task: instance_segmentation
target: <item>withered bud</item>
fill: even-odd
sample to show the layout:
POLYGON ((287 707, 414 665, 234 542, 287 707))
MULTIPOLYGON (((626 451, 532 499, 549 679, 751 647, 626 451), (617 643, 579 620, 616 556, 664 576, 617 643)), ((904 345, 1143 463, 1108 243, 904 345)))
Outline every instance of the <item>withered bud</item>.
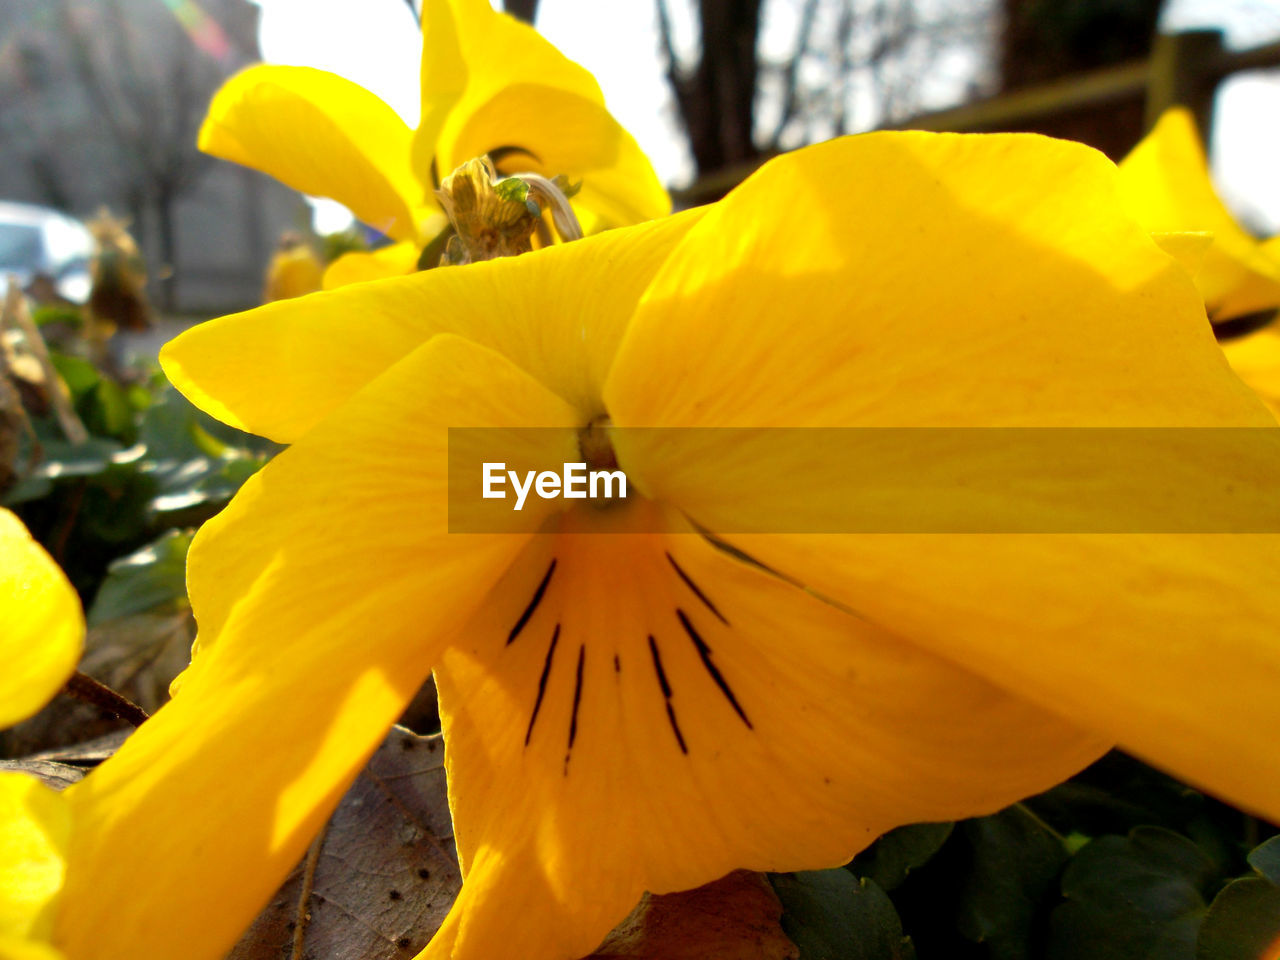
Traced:
POLYGON ((479 157, 466 162, 443 180, 436 193, 456 232, 449 238, 440 261, 441 265, 456 265, 531 252, 536 234, 541 245, 548 245, 552 238, 543 216, 549 212, 555 232, 561 241, 580 239, 582 233, 562 186, 538 174, 526 173, 500 179, 489 157, 479 157))

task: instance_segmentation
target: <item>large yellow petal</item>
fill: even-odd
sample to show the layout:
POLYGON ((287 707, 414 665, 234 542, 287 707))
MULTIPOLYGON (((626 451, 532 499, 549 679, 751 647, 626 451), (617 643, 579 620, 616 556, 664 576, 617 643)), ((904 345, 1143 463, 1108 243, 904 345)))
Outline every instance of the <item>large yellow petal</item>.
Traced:
POLYGON ((371 251, 353 251, 342 255, 327 267, 323 275, 322 288, 329 290, 355 283, 400 276, 416 271, 420 252, 419 245, 413 241, 403 241, 371 251))
POLYGON ((1222 342, 1221 347, 1231 367, 1259 396, 1274 411, 1280 411, 1280 327, 1272 324, 1252 334, 1222 342))
MULTIPOLYGON (((436 670, 447 742, 451 805, 466 885, 446 925, 424 956, 469 960, 503 955, 503 945, 518 941, 528 960, 585 955, 647 890, 659 893, 699 886, 736 868, 791 870, 838 866, 881 833, 899 824, 985 814, 1061 780, 1107 749, 1101 741, 953 666, 723 553, 681 526, 683 534, 567 532, 535 539, 436 670)), ((635 529, 657 528, 648 504, 628 504, 635 529)))
POLYGON ((484 0, 435 0, 424 10, 423 119, 414 139, 414 163, 421 179, 427 181, 434 161, 436 175, 442 177, 467 160, 494 151, 517 150, 497 163, 502 173, 535 172, 551 177, 561 173, 584 186, 573 202, 588 233, 667 215, 671 201, 637 143, 607 111, 600 88, 589 72, 567 58, 529 26, 495 10, 484 0))
MULTIPOLYGON (((448 426, 573 425, 573 411, 500 355, 451 335, 429 341, 351 399, 248 482, 224 512, 200 530, 189 559, 189 590, 200 630, 200 651, 178 694, 135 733, 118 753, 70 791, 74 829, 56 941, 75 960, 168 960, 176 942, 192 960, 221 957, 299 858, 314 833, 427 674, 444 640, 454 635, 526 540, 515 533, 452 537, 448 536, 448 426), (122 875, 132 878, 127 898, 101 897, 122 875)), ((506 460, 569 458, 574 433, 545 432, 547 450, 506 440, 506 460)), ((515 531, 535 527, 542 517, 535 503, 512 518, 515 531)))
POLYGON ((419 76, 421 109, 419 124, 412 137, 412 163, 427 194, 426 200, 435 203, 432 182, 452 172, 448 169, 441 171, 436 157, 437 141, 449 114, 465 90, 469 77, 469 71, 460 42, 453 12, 453 0, 425 0, 420 9, 422 48, 419 76))
POLYGON ((1215 238, 1195 276, 1211 318, 1217 321, 1280 306, 1280 262, 1260 251, 1259 242, 1245 231, 1227 209, 1215 191, 1192 115, 1183 107, 1168 109, 1152 130, 1120 165, 1122 197, 1131 214, 1150 231, 1206 231, 1215 238))
POLYGON ((580 210, 585 229, 594 230, 626 225, 668 214, 671 201, 637 143, 601 104, 580 95, 532 81, 511 85, 481 100, 469 93, 458 105, 441 135, 438 154, 447 171, 468 159, 507 146, 521 148, 496 164, 503 173, 534 172, 551 178, 562 173, 583 187, 572 203, 580 210))
POLYGON ((23 955, 18 948, 29 941, 47 940, 52 924, 52 911, 62 888, 65 869, 65 852, 70 830, 68 807, 61 796, 34 777, 22 773, 0 772, 0 956, 23 955))
POLYGON ((57 691, 74 670, 80 655, 84 633, 84 619, 78 596, 58 566, 10 511, 0 509, 0 638, 0 661, 5 665, 0 677, 0 730, 35 714, 57 691))
POLYGON ((461 126, 476 108, 510 86, 537 82, 550 89, 569 93, 603 106, 603 96, 592 74, 568 59, 533 28, 492 8, 485 0, 429 0, 422 8, 423 51, 420 75, 423 108, 420 125, 414 136, 413 161, 421 181, 429 184, 433 165, 437 178, 449 174, 457 165, 492 148, 519 144, 516 140, 501 135, 478 152, 455 160, 440 142, 446 125, 461 126))
POLYGON ((226 317, 193 328, 163 347, 160 359, 170 379, 201 408, 232 425, 285 442, 292 441, 379 373, 434 334, 453 331, 499 351, 581 410, 584 424, 599 412, 600 387, 636 302, 666 254, 701 215, 700 210, 513 258, 420 272, 408 277, 355 285, 226 317))
POLYGON ((461 54, 468 67, 468 94, 491 94, 510 86, 534 80, 546 86, 572 93, 603 105, 604 99, 598 83, 588 70, 566 57, 532 27, 504 13, 497 12, 487 0, 450 0, 461 54))
MULTIPOLYGON (((1274 419, 1228 370, 1183 272, 1118 210, 1111 164, 1084 147, 1032 137, 961 137, 871 135, 812 148, 771 164, 690 232, 654 282, 623 343, 606 389, 606 405, 618 423, 683 426, 1274 426, 1274 419)), ((777 536, 726 536, 732 544, 880 625, 1251 809, 1280 815, 1280 759, 1267 741, 1280 720, 1280 544, 1274 536, 777 536)), ((739 501, 715 487, 717 462, 693 449, 634 443, 618 457, 646 491, 700 491, 698 502, 676 501, 711 530, 746 522, 770 505, 739 501)))
POLYGON ((389 106, 367 90, 336 75, 312 68, 257 64, 231 77, 214 97, 199 134, 200 150, 266 172, 303 193, 331 198, 347 206, 358 219, 393 238, 403 240, 417 238, 416 210, 423 202, 423 188, 411 170, 411 131, 389 106))
POLYGON ((0 960, 65 960, 64 955, 49 944, 31 941, 19 941, 0 938, 0 960))
POLYGON ((1118 206, 1115 166, 1090 147, 1036 136, 887 133, 850 137, 798 151, 768 164, 707 214, 670 255, 644 297, 616 358, 604 400, 616 423, 629 426, 1102 426, 1268 425, 1251 394, 1230 375, 1185 273, 1118 206))

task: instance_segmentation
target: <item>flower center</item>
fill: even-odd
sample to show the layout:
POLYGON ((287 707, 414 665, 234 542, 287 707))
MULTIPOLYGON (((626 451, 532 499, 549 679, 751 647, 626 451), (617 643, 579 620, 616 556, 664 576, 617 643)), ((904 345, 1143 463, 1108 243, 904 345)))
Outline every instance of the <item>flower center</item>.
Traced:
POLYGON ((449 228, 424 249, 422 268, 462 264, 531 252, 535 245, 548 246, 557 240, 564 242, 580 239, 583 233, 567 198, 575 191, 563 176, 550 179, 531 171, 508 176, 499 175, 490 154, 467 161, 442 181, 435 193, 450 221, 449 228), (437 250, 437 243, 442 240, 443 247, 437 250))
MULTIPOLYGON (((586 465, 588 474, 599 471, 616 472, 620 473, 616 454, 613 448, 610 435, 611 421, 607 413, 597 417, 579 430, 578 437, 579 454, 586 465)), ((626 503, 626 499, 594 497, 589 499, 589 503, 596 508, 603 509, 626 503)))

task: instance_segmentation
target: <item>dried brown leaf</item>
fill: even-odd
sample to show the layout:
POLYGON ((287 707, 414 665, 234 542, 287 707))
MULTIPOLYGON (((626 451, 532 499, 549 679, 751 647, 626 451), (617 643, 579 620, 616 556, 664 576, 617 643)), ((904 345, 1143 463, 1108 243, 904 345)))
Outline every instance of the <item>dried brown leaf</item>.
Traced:
POLYGON ((60 791, 82 779, 87 771, 82 767, 42 759, 24 758, 16 760, 0 760, 0 772, 17 772, 32 775, 54 789, 60 791))
POLYGON ((89 629, 80 669, 138 705, 148 712, 153 712, 167 701, 169 684, 190 662, 191 644, 195 634, 194 621, 188 608, 174 612, 146 612, 108 620, 89 629))
POLYGON ((413 957, 438 929, 461 887, 446 793, 441 736, 422 737, 396 726, 341 801, 321 840, 318 854, 302 860, 226 960, 281 960, 292 957, 319 960, 387 960, 413 957), (304 917, 300 949, 294 948, 299 916, 304 917))
POLYGON ((783 932, 780 923, 783 908, 763 875, 746 871, 736 871, 719 880, 690 891, 664 895, 646 895, 629 917, 619 925, 587 960, 705 960, 797 960, 799 951, 783 932))

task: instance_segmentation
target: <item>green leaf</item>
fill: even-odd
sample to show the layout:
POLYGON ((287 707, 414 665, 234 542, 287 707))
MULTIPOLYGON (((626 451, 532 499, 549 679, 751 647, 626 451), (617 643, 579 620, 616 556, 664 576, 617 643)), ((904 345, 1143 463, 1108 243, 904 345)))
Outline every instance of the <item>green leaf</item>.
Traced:
POLYGON ((1248 855, 1247 859, 1250 866, 1273 884, 1280 887, 1280 834, 1266 841, 1252 850, 1248 855))
POLYGON ((6 491, 0 499, 0 506, 11 507, 30 501, 40 499, 50 494, 53 489, 53 484, 47 477, 29 476, 20 480, 6 491))
POLYGON ((94 476, 106 472, 115 458, 124 453, 124 448, 117 441, 99 437, 92 437, 82 444, 72 444, 66 441, 53 441, 42 444, 44 457, 32 476, 50 480, 72 477, 94 476))
POLYGON ((89 625, 96 625, 117 618, 162 608, 170 608, 186 601, 185 572, 186 555, 193 533, 171 529, 151 544, 110 564, 106 578, 99 589, 88 614, 89 625))
POLYGON ((839 869, 773 875, 771 880, 784 908, 782 927, 800 951, 800 960, 914 960, 915 952, 910 939, 904 936, 901 921, 888 895, 871 880, 855 878, 847 869, 839 869))
POLYGON ((849 867, 856 875, 872 880, 883 890, 890 893, 903 883, 910 872, 924 865, 939 851, 953 831, 954 823, 914 824, 900 827, 880 837, 872 846, 856 857, 849 867))
POLYGON ((77 401, 100 381, 101 376, 95 367, 87 360, 51 350, 50 357, 51 363, 70 391, 73 401, 77 401))
POLYGON ((1194 960, 1276 960, 1280 955, 1280 888, 1267 880, 1257 877, 1246 877, 1232 882, 1222 889, 1214 900, 1200 928, 1194 960))
POLYGON ((127 443, 132 441, 136 434, 134 419, 135 410, 125 389, 110 379, 101 378, 92 390, 84 394, 77 406, 88 429, 95 435, 112 437, 127 443))
POLYGON ((83 325, 83 316, 80 308, 68 305, 55 303, 44 305, 38 305, 32 311, 32 319, 38 327, 53 323, 65 323, 77 329, 83 325))
POLYGON ((1189 839, 1160 827, 1142 826, 1125 837, 1110 835, 1093 840, 1078 853, 1062 877, 1062 894, 1067 899, 1052 912, 1048 960, 1194 960, 1196 936, 1206 908, 1206 896, 1218 877, 1214 861, 1189 839))
POLYGON ((1011 960, 1032 955, 1036 919, 1055 891, 1059 873, 1068 856, 1061 838, 1020 804, 990 816, 961 822, 957 826, 958 839, 969 848, 970 869, 963 878, 958 905, 957 924, 959 933, 971 942, 986 944, 991 960, 1011 960))

